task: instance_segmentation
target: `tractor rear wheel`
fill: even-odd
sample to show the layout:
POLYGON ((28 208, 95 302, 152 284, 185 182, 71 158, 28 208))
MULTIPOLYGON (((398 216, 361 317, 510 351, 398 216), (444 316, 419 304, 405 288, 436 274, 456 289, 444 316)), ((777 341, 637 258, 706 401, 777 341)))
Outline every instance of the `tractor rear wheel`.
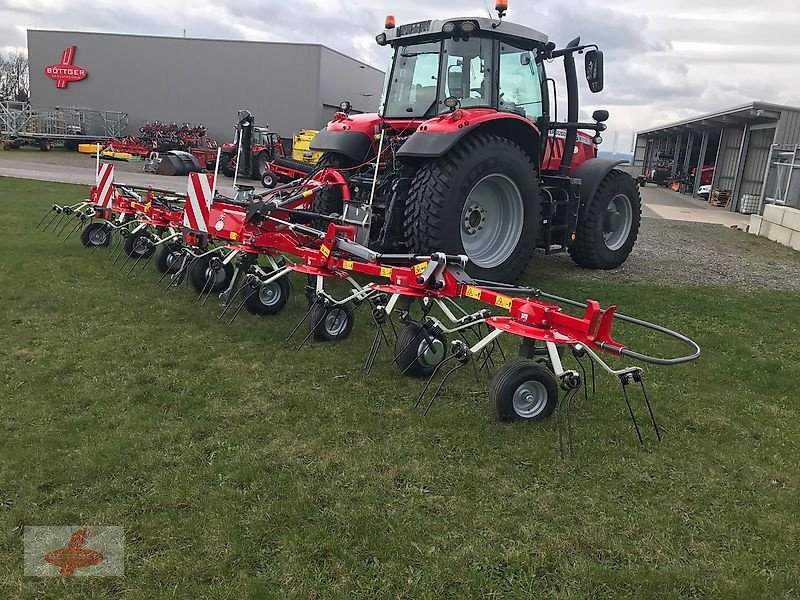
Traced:
POLYGON ((638 236, 641 219, 641 196, 634 180, 630 175, 618 170, 612 170, 600 184, 591 201, 584 209, 577 227, 575 240, 569 248, 570 255, 574 262, 583 268, 607 270, 617 268, 625 262, 633 248, 638 236))
MULTIPOLYGON (((312 204, 312 210, 317 213, 326 215, 343 213, 343 201, 341 192, 338 187, 329 187, 317 192, 314 196, 312 204)), ((357 164, 348 157, 343 155, 331 153, 324 153, 315 167, 315 170, 322 170, 323 168, 344 169, 351 168, 357 164)))
POLYGON ((464 139, 442 157, 421 165, 412 182, 405 208, 405 228, 411 251, 423 254, 438 252, 467 255, 470 259, 467 270, 473 277, 490 280, 513 283, 525 272, 536 246, 541 209, 537 172, 528 154, 512 141, 495 135, 477 134, 464 139))

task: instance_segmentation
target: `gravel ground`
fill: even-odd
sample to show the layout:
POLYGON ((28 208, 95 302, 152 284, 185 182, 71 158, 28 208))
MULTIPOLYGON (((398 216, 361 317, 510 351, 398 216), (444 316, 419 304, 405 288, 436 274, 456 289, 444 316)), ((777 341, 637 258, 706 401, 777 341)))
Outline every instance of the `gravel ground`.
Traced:
POLYGON ((800 253, 771 241, 719 225, 648 218, 643 220, 637 244, 623 267, 613 271, 589 271, 578 268, 566 254, 548 256, 538 255, 534 258, 537 270, 549 274, 561 274, 573 277, 577 274, 588 280, 628 282, 642 282, 666 286, 716 286, 731 287, 746 291, 758 289, 800 290, 800 253))

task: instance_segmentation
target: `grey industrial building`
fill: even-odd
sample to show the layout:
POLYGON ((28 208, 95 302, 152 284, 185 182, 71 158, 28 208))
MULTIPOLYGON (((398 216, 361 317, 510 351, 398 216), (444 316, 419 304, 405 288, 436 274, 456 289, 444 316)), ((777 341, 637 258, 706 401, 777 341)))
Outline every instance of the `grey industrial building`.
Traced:
POLYGON ((756 101, 746 105, 716 112, 638 132, 636 141, 633 166, 636 171, 647 173, 660 161, 665 161, 672 170, 672 179, 697 171, 693 184, 695 195, 700 187, 703 166, 713 166, 712 189, 728 190, 732 193, 729 211, 758 212, 766 202, 798 207, 800 201, 800 108, 756 101), (743 198, 749 201, 756 197, 759 201, 759 209, 744 210, 743 198))
POLYGON ((271 129, 288 138, 299 129, 319 129, 328 121, 343 100, 350 100, 356 112, 376 111, 385 75, 382 71, 319 44, 238 41, 41 30, 28 30, 31 103, 40 106, 80 107, 128 113, 128 133, 136 134, 144 121, 203 123, 210 135, 221 142, 231 139, 238 109, 246 108, 254 114, 258 125, 269 124, 271 129), (79 68, 85 71, 85 78, 60 85, 45 72, 49 66, 64 64, 65 48, 76 50, 69 56, 67 69, 79 68))

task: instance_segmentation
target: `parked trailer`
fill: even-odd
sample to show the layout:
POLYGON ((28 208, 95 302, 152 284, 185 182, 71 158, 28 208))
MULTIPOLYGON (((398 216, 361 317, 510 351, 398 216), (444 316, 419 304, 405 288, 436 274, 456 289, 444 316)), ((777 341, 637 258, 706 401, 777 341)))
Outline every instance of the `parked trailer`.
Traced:
POLYGON ((128 114, 116 111, 102 111, 79 107, 57 107, 37 106, 27 103, 6 101, 0 103, 0 136, 7 150, 16 149, 23 145, 36 145, 43 151, 48 151, 58 144, 75 150, 80 142, 106 140, 122 137, 128 124, 128 114))

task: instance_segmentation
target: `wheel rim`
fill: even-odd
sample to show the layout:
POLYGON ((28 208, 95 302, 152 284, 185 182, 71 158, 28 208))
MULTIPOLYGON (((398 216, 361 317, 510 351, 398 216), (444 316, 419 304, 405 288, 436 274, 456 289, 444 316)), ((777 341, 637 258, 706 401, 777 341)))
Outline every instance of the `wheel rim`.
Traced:
POLYGON ((209 266, 205 271, 205 282, 211 280, 211 284, 214 285, 222 284, 225 280, 225 272, 223 268, 215 269, 209 266))
POLYGON ((324 325, 327 334, 332 337, 336 337, 343 333, 347 325, 347 312, 341 308, 332 308, 327 314, 325 318, 324 325))
POLYGON ((134 243, 134 254, 139 255, 139 256, 144 255, 148 251, 149 247, 148 241, 143 237, 139 237, 134 243))
POLYGON ((445 347, 440 339, 434 338, 431 343, 426 339, 421 340, 417 350, 417 358, 418 362, 422 367, 429 368, 435 367, 445 358, 445 347))
POLYGON ((603 225, 603 236, 606 247, 610 250, 614 251, 619 249, 624 245, 628 238, 631 231, 633 219, 633 213, 631 201, 625 194, 618 194, 610 200, 606 210, 603 225))
POLYGON ((540 381, 527 381, 518 387, 513 396, 513 407, 516 414, 523 418, 529 419, 537 416, 543 412, 547 404, 548 394, 546 387, 540 381))
POLYGON ((476 184, 469 194, 463 207, 460 222, 461 239, 464 250, 474 264, 482 268, 494 268, 505 262, 516 249, 522 234, 524 214, 524 205, 522 195, 518 187, 510 177, 496 173, 485 177, 476 184))
POLYGON ((89 240, 92 245, 98 246, 103 245, 106 241, 108 237, 107 233, 103 227, 99 227, 92 230, 89 235, 89 240))
POLYGON ((166 258, 166 262, 168 269, 173 268, 179 260, 181 256, 181 252, 177 251, 172 251, 168 253, 166 258))
POLYGON ((259 288, 258 295, 259 301, 262 305, 270 307, 277 305, 280 302, 282 294, 280 286, 277 281, 267 284, 262 284, 259 288))

